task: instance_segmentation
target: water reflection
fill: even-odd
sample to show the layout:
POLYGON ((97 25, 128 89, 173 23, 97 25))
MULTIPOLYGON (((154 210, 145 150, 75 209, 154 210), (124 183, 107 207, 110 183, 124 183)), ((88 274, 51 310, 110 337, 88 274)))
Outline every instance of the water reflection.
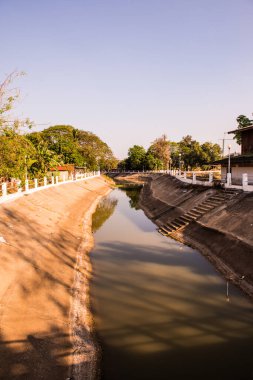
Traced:
POLYGON ((92 288, 92 296, 95 313, 95 322, 103 350, 102 379, 109 380, 123 380, 212 379, 224 380, 229 379, 252 379, 253 363, 253 307, 233 285, 229 286, 229 297, 234 302, 225 302, 228 295, 227 283, 216 272, 213 268, 199 253, 172 240, 163 237, 156 232, 155 227, 140 211, 129 208, 129 201, 122 192, 116 190, 115 195, 119 199, 119 203, 113 215, 95 235, 96 247, 91 256, 94 272, 92 288), (136 218, 145 225, 150 227, 136 228, 136 218))
POLYGON ((141 209, 140 208, 138 205, 140 194, 141 189, 140 188, 132 187, 134 188, 129 188, 125 190, 124 190, 128 198, 130 198, 129 204, 131 208, 133 208, 137 210, 141 209))
POLYGON ((96 232, 105 222, 113 213, 118 202, 116 198, 108 197, 104 197, 106 198, 102 198, 97 207, 95 212, 92 216, 92 228, 93 232, 96 232))

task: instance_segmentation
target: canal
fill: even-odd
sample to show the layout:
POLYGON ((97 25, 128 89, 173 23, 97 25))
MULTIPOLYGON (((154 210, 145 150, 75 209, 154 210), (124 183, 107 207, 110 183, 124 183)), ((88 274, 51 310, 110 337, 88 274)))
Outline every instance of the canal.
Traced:
POLYGON ((91 284, 91 297, 97 338, 101 348, 101 380, 179 380, 183 379, 222 380, 253 380, 253 304, 236 288, 227 282, 217 273, 212 265, 198 252, 158 233, 155 226, 144 214, 142 210, 135 209, 139 193, 135 190, 124 191, 117 189, 100 202, 93 219, 93 226, 95 237, 95 245, 91 255, 93 270, 93 278, 91 284))

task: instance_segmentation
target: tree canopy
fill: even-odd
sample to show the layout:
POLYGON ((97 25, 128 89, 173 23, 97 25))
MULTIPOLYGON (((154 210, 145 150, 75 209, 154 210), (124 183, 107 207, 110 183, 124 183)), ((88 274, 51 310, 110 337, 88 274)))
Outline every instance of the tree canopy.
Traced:
MULTIPOLYGON (((251 125, 253 120, 251 120, 244 115, 239 115, 236 120, 238 124, 238 130, 246 127, 250 125, 251 125)), ((233 137, 240 146, 241 144, 241 134, 239 133, 235 133, 234 137, 233 137)))
POLYGON ((172 168, 179 168, 179 166, 186 169, 203 168, 208 168, 212 163, 221 157, 221 149, 219 145, 208 142, 201 144, 197 141, 193 140, 192 136, 188 135, 184 137, 178 142, 169 141, 165 135, 163 135, 153 141, 146 151, 144 147, 137 145, 135 145, 128 150, 128 157, 119 164, 119 168, 122 170, 156 170, 172 168))

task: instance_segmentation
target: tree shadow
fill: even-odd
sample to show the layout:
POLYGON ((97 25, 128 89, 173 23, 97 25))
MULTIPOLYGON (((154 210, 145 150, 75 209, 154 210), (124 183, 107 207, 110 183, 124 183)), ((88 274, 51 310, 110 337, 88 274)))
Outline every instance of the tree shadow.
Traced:
POLYGON ((230 289, 232 302, 228 302, 226 295, 226 282, 218 278, 211 264, 199 255, 203 266, 197 267, 189 248, 187 254, 172 252, 165 246, 149 246, 143 243, 137 245, 129 243, 97 243, 96 254, 91 254, 94 271, 91 289, 97 331, 103 349, 102 372, 102 380, 116 380, 187 379, 191 378, 209 380, 252 379, 253 326, 252 322, 253 308, 246 298, 242 299, 237 289, 230 289))
MULTIPOLYGON (((91 353, 92 337, 90 330, 80 322, 75 332, 79 340, 84 336, 89 338, 88 344, 83 342, 82 353, 74 351, 73 340, 77 339, 73 334, 71 301, 74 295, 87 292, 87 283, 91 270, 88 257, 85 253, 87 248, 82 243, 82 222, 86 207, 73 209, 59 208, 57 212, 57 204, 63 201, 60 196, 52 197, 49 190, 38 197, 32 196, 20 200, 21 207, 17 208, 15 202, 1 205, 0 234, 7 242, 0 244, 0 264, 1 274, 0 295, 1 299, 0 314, 0 379, 37 379, 65 379, 71 374, 77 373, 82 368, 89 370, 91 353), (82 288, 78 288, 73 277, 77 273, 82 288), (81 258, 77 268, 76 260, 78 251, 81 258), (88 355, 87 360, 83 360, 84 353, 88 355)), ((81 314, 85 317, 88 313, 87 304, 81 304, 81 314)), ((88 196, 91 200, 96 198, 97 194, 91 192, 88 196)), ((82 185, 80 187, 80 200, 84 193, 82 185)))

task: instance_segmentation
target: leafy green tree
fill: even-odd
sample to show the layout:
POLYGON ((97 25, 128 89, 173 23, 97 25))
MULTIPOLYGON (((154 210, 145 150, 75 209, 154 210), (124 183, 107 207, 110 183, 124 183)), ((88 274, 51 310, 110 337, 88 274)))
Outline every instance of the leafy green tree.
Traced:
POLYGON ((145 169, 148 170, 158 170, 162 169, 163 165, 162 161, 154 156, 149 150, 146 154, 144 162, 145 169))
POLYGON ((93 170, 100 168, 102 170, 109 170, 117 167, 118 162, 114 156, 109 146, 104 142, 96 135, 92 132, 79 130, 77 138, 78 146, 78 150, 84 161, 86 162, 87 166, 93 170))
POLYGON ((48 145, 48 149, 55 152, 58 156, 61 162, 64 163, 74 164, 82 166, 84 162, 84 160, 78 149, 77 134, 78 136, 77 130, 73 127, 69 125, 55 125, 43 130, 42 133, 42 138, 46 141, 48 145))
POLYGON ((6 179, 14 178, 18 178, 24 180, 30 168, 36 160, 35 155, 36 151, 33 145, 25 136, 17 134, 13 131, 7 131, 0 136, 0 177, 4 177, 6 179))
MULTIPOLYGON (((252 120, 248 119, 245 115, 239 115, 236 120, 238 124, 238 129, 241 129, 246 127, 252 124, 252 120)), ((240 146, 241 144, 241 133, 235 133, 234 137, 233 137, 240 146)))
POLYGON ((35 176, 40 177, 47 173, 50 168, 61 163, 60 158, 54 151, 49 149, 48 141, 43 138, 43 134, 40 132, 34 132, 26 135, 27 139, 34 145, 35 151, 34 158, 35 156, 35 162, 31 166, 29 170, 32 175, 35 176))
POLYGON ((11 88, 12 83, 20 76, 24 75, 24 73, 15 71, 7 76, 0 85, 0 176, 9 179, 13 177, 24 179, 29 169, 34 162, 34 155, 35 151, 33 146, 29 140, 24 136, 20 134, 22 128, 31 128, 32 124, 29 119, 22 120, 15 118, 12 112, 16 101, 19 97, 19 90, 16 88, 11 88))
POLYGON ((179 149, 177 154, 179 160, 179 154, 181 154, 181 159, 183 162, 183 166, 187 169, 191 169, 202 166, 203 160, 203 154, 200 143, 195 140, 193 140, 191 136, 187 135, 187 136, 183 137, 181 141, 179 143, 179 149))
POLYGON ((210 165, 215 161, 220 159, 221 157, 221 149, 220 145, 211 143, 212 142, 206 142, 201 145, 202 153, 202 165, 210 165))
POLYGON ((128 156, 127 163, 128 169, 133 170, 143 170, 145 165, 146 150, 145 150, 143 146, 135 145, 133 147, 129 148, 128 152, 128 156))
POLYGON ((160 160, 156 162, 162 163, 162 167, 163 169, 167 169, 169 164, 170 156, 170 143, 167 138, 165 134, 158 138, 153 142, 152 143, 148 150, 148 153, 152 155, 155 159, 160 160))

